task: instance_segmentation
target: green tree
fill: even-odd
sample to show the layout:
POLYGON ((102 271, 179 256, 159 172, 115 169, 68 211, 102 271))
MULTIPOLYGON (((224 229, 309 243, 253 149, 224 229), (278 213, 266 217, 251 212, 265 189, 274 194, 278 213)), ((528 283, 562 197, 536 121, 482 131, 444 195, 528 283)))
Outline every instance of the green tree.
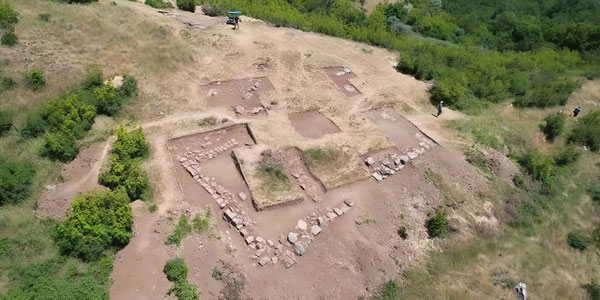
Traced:
POLYGON ((194 0, 176 0, 177 7, 182 10, 193 12, 195 12, 196 4, 194 0))
POLYGON ((131 231, 133 223, 133 219, 129 205, 129 199, 123 190, 107 191, 91 190, 75 199, 72 204, 72 210, 68 212, 66 220, 60 223, 55 229, 53 236, 62 253, 79 257, 87 261, 98 260, 104 251, 111 248, 118 250, 127 244, 131 236, 131 231))
POLYGON ((0 157, 0 205, 15 203, 21 202, 29 196, 30 192, 30 187, 36 172, 32 165, 25 162, 17 161, 10 161, 0 157))
POLYGON ((566 115, 562 113, 558 112, 557 113, 553 113, 549 115, 544 118, 544 123, 540 125, 540 129, 545 135, 547 140, 551 142, 558 136, 562 133, 566 122, 566 115))
POLYGON ((113 116, 120 110, 123 103, 123 99, 114 87, 111 81, 101 86, 94 89, 95 102, 98 114, 105 114, 109 116, 113 116))
POLYGON ((45 132, 46 124, 42 118, 39 113, 35 112, 28 115, 22 126, 20 133, 23 138, 33 138, 41 136, 45 132))
POLYGON ((595 110, 581 117, 573 128, 568 138, 569 143, 570 142, 588 146, 592 151, 598 151, 600 148, 600 110, 595 110))

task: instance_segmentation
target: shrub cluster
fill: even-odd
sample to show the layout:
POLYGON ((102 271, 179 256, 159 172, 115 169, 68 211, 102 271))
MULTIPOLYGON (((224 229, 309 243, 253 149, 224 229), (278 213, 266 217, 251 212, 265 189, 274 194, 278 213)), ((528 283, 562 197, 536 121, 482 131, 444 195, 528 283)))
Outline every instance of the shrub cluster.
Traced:
POLYGON ((204 232, 210 228, 211 211, 208 207, 204 215, 205 216, 198 215, 192 220, 191 225, 186 216, 181 216, 172 234, 169 235, 165 243, 169 245, 170 244, 180 246, 181 242, 186 236, 194 231, 198 233, 204 232))
POLYGON ((219 16, 223 15, 223 12, 217 9, 206 3, 201 5, 201 9, 204 14, 212 17, 219 16))
POLYGON ((66 220, 57 225, 53 234, 54 239, 63 254, 73 255, 87 261, 97 260, 105 250, 110 248, 119 249, 127 244, 131 236, 131 231, 133 223, 133 219, 127 195, 122 189, 112 191, 108 190, 101 191, 92 190, 76 198, 72 204, 72 210, 68 212, 66 220))
POLYGON ((196 7, 196 3, 195 0, 176 0, 177 7, 182 10, 191 12, 195 12, 196 7))
POLYGON ((588 147, 593 151, 598 151, 600 148, 600 110, 594 110, 579 119, 569 135, 568 140, 570 142, 579 144, 584 145, 588 147))
POLYGON ((18 41, 18 37, 16 36, 15 31, 14 25, 19 21, 17 12, 13 8, 11 4, 6 0, 2 0, 0 3, 0 34, 2 34, 0 41, 2 45, 11 46, 15 45, 18 41))
POLYGON ((544 118, 544 123, 540 125, 540 129, 545 135, 547 140, 551 142, 562 133, 566 122, 566 115, 562 113, 558 112, 557 113, 553 113, 549 115, 544 118))
POLYGON ((176 225, 173 233, 167 237, 166 245, 167 244, 173 244, 179 246, 181 242, 188 234, 192 232, 192 227, 189 222, 186 216, 181 216, 179 220, 177 225, 176 225))
POLYGON ((21 202, 29 196, 30 192, 30 187, 36 172, 32 165, 25 162, 17 161, 11 161, 4 158, 0 157, 0 205, 21 202))
POLYGON ((8 77, 4 77, 0 78, 0 93, 11 89, 16 86, 16 83, 12 78, 8 77))
POLYGON ((33 69, 24 73, 24 81, 26 86, 32 90, 35 91, 45 86, 46 82, 43 75, 43 71, 40 69, 33 69))
POLYGON ((567 237, 567 241, 570 246, 575 249, 582 251, 586 250, 591 243, 592 241, 591 239, 584 231, 580 230, 575 230, 568 233, 567 237))
POLYGON ((429 237, 432 238, 439 237, 445 235, 447 231, 448 221, 446 212, 440 209, 436 209, 433 214, 429 214, 429 218, 427 219, 425 224, 429 237))
POLYGON ((185 262, 182 258, 175 258, 168 260, 163 269, 163 270, 168 280, 174 283, 167 293, 167 295, 173 294, 180 300, 195 300, 199 299, 198 294, 196 287, 191 284, 187 279, 188 268, 185 262))
MULTIPOLYGON (((45 101, 39 110, 30 113, 22 124, 20 133, 23 138, 34 138, 44 135, 44 145, 41 152, 44 156, 66 162, 72 160, 78 152, 77 140, 81 139, 92 126, 97 113, 109 115, 113 115, 118 112, 127 98, 137 96, 137 80, 126 75, 122 86, 115 89, 111 82, 103 83, 102 70, 96 66, 91 66, 86 69, 87 75, 81 86, 73 89, 55 99, 45 101)), ((33 82, 40 82, 36 79, 33 79, 33 82)), ((39 78, 34 74, 33 78, 39 78)))
MULTIPOLYGON (((368 15, 349 0, 288 1, 282 0, 255 1, 250 0, 206 0, 210 6, 220 11, 236 8, 251 16, 269 21, 277 26, 291 27, 359 41, 400 51, 401 55, 397 67, 399 71, 424 80, 435 79, 432 94, 433 103, 444 99, 446 104, 461 109, 479 108, 490 102, 498 102, 511 97, 516 98, 515 104, 522 106, 547 106, 564 104, 566 97, 579 84, 563 75, 568 70, 576 70, 586 65, 595 66, 599 63, 594 60, 600 27, 593 13, 600 14, 600 8, 590 3, 587 8, 569 11, 566 17, 556 21, 552 12, 564 10, 562 2, 537 8, 536 13, 532 13, 529 7, 509 11, 509 7, 525 5, 508 0, 476 2, 463 0, 445 0, 442 5, 431 4, 442 1, 410 1, 412 7, 409 12, 403 4, 381 3, 368 15), (572 33, 567 44, 560 33, 581 21, 587 25, 573 28, 584 29, 586 33, 572 33), (562 28, 550 36, 551 28, 562 28)), ((541 6, 537 2, 531 6, 541 6)), ((581 0, 587 2, 595 0, 581 0)))
POLYGON ((154 8, 160 9, 169 8, 171 7, 170 3, 168 3, 162 0, 145 0, 145 4, 150 6, 154 8))
POLYGON ((99 178, 99 183, 112 189, 116 189, 120 187, 125 190, 131 201, 144 198, 143 195, 149 188, 149 180, 146 174, 141 168, 141 161, 148 156, 148 148, 142 128, 128 133, 122 124, 117 131, 117 139, 113 144, 113 152, 110 157, 110 165, 109 169, 102 172, 99 178))
POLYGON ((0 110, 0 137, 2 136, 10 130, 12 126, 12 114, 10 111, 6 110, 0 110))

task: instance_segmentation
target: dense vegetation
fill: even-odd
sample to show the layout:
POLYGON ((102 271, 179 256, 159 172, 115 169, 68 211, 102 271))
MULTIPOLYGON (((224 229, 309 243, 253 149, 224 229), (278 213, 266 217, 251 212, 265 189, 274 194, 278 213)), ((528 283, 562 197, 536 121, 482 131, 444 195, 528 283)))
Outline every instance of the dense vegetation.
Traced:
POLYGON ((114 190, 122 187, 132 201, 139 199, 148 199, 150 191, 149 188, 149 180, 146 173, 142 170, 141 165, 142 160, 148 156, 148 148, 142 128, 129 133, 122 124, 117 131, 117 139, 113 144, 113 151, 110 157, 110 167, 101 173, 99 179, 99 183, 114 190))
POLYGON ((126 245, 129 241, 133 224, 133 219, 129 205, 129 199, 123 190, 106 190, 102 191, 93 190, 77 197, 72 204, 72 209, 68 214, 66 220, 59 224, 54 233, 54 238, 62 253, 75 256, 88 261, 98 260, 104 251, 112 247, 117 250, 126 245))
POLYGON ((519 106, 536 106, 543 107, 564 104, 568 95, 580 84, 570 76, 577 75, 596 76, 599 61, 600 9, 592 0, 580 0, 570 3, 560 0, 548 0, 531 3, 527 1, 480 1, 454 0, 438 1, 416 0, 409 1, 413 7, 409 12, 403 4, 379 4, 371 14, 367 15, 349 0, 316 0, 312 1, 284 0, 253 1, 249 0, 206 0, 210 5, 221 11, 237 8, 252 16, 267 20, 278 26, 292 27, 355 40, 396 50, 401 52, 398 70, 424 80, 435 80, 432 90, 432 101, 437 102, 443 100, 446 104, 461 109, 473 109, 510 98, 519 106))
POLYGON ((11 4, 6 0, 2 0, 0 3, 0 35, 1 33, 0 41, 2 45, 11 46, 15 45, 18 41, 15 31, 14 25, 19 21, 17 12, 13 9, 11 4))
POLYGON ((545 135, 547 140, 551 142, 558 136, 562 133, 566 122, 566 115, 559 112, 551 114, 544 118, 544 123, 540 125, 540 129, 545 135))
MULTIPOLYGON (((86 132, 92 127, 95 117, 98 113, 112 116, 118 112, 127 99, 137 96, 137 83, 134 78, 126 76, 122 85, 116 90, 110 81, 103 85, 102 69, 92 66, 87 69, 87 75, 85 80, 80 86, 76 86, 66 93, 57 98, 48 100, 43 103, 40 109, 29 114, 22 125, 21 134, 23 138, 34 138, 43 135, 45 142, 40 154, 47 157, 65 162, 72 160, 79 152, 78 140, 84 137, 86 132)), ((26 75, 26 84, 36 90, 45 84, 41 70, 33 70, 26 75)))
POLYGON ((167 277, 168 280, 174 282, 173 286, 169 290, 167 294, 168 295, 174 294, 179 300, 195 300, 199 299, 198 294, 196 287, 191 284, 187 279, 188 268, 185 262, 182 258, 173 258, 168 261, 165 265, 163 271, 167 277))
POLYGON ((35 174, 35 170, 32 165, 26 162, 18 161, 10 161, 0 157, 0 206, 4 204, 21 202, 29 196, 30 192, 30 186, 33 180, 35 174))

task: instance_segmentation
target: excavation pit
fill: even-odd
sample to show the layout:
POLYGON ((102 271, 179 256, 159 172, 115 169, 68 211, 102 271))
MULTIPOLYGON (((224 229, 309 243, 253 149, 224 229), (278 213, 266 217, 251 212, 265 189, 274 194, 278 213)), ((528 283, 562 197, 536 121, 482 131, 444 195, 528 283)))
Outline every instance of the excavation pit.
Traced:
POLYGON ((315 139, 319 138, 327 134, 333 134, 341 131, 340 130, 335 123, 326 117, 317 110, 309 110, 307 111, 292 113, 288 115, 291 123, 298 133, 305 137, 315 139))

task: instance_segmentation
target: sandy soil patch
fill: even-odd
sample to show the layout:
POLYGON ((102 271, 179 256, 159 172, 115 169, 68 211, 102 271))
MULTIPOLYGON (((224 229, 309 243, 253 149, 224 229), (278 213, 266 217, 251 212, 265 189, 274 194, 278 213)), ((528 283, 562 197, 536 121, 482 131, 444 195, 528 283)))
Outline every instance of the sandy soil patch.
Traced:
POLYGON ((105 189, 98 182, 98 178, 101 166, 109 153, 110 146, 109 142, 100 142, 82 150, 74 160, 64 166, 62 170, 62 175, 66 182, 46 186, 48 190, 39 200, 36 212, 40 217, 49 217, 57 219, 62 219, 71 207, 71 203, 79 194, 91 189, 105 189))
POLYGON ((340 130, 332 121, 323 115, 317 110, 309 110, 307 111, 292 113, 288 115, 291 122, 294 127, 301 135, 305 137, 314 139, 319 138, 327 134, 333 134, 339 132, 340 130))

